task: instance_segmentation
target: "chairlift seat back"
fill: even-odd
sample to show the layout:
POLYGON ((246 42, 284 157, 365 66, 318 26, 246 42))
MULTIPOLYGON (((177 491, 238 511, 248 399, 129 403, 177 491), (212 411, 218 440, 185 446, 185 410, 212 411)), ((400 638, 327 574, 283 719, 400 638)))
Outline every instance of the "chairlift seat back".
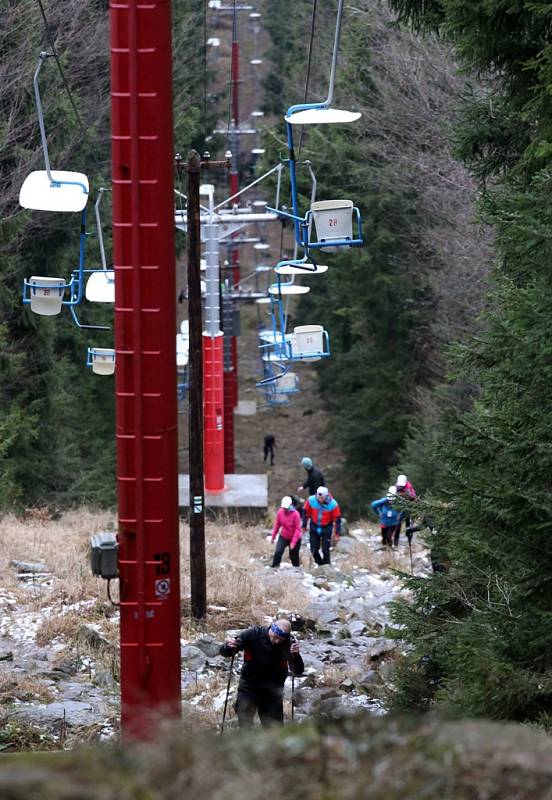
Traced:
POLYGON ((115 369, 115 363, 116 355, 114 349, 106 348, 90 348, 90 355, 92 367, 92 371, 97 374, 104 375, 109 375, 114 373, 115 369))
POLYGON ((85 208, 89 195, 89 185, 87 176, 82 173, 56 170, 51 170, 50 173, 54 182, 52 183, 46 171, 35 171, 28 175, 20 189, 19 198, 20 205, 24 208, 35 210, 63 212, 80 212, 85 208))
POLYGON ((115 303, 115 275, 114 271, 99 270, 91 273, 86 285, 85 296, 88 301, 92 302, 115 303))
MULTIPOLYGON (((330 242, 334 240, 353 239, 353 202, 349 200, 316 201, 310 206, 316 229, 317 238, 319 242, 330 242)), ((324 245, 323 252, 335 252, 338 248, 324 245)))
POLYGON ((319 360, 324 352, 324 330, 322 325, 304 325, 295 327, 293 332, 294 336, 292 347, 292 355, 295 359, 311 361, 315 361, 319 360))
POLYGON ((284 394, 290 394, 298 391, 298 377, 296 373, 288 372, 275 382, 276 388, 276 392, 284 394))
POLYGON ((61 278, 37 276, 31 276, 28 282, 31 308, 34 313, 45 316, 51 316, 59 314, 61 312, 63 297, 66 286, 65 280, 61 278))

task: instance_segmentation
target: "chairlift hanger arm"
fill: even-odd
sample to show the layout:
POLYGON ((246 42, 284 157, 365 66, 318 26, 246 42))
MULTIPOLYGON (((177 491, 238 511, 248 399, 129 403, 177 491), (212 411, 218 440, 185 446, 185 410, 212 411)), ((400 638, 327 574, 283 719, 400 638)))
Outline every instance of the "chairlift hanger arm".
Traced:
POLYGON ((227 198, 213 208, 214 212, 226 205, 227 205, 264 180, 277 171, 281 172, 283 168, 283 164, 279 163, 272 168, 271 169, 236 193, 227 198))
POLYGON ((99 243, 102 267, 103 271, 107 272, 107 268, 104 244, 100 213, 100 205, 105 192, 109 192, 112 190, 100 187, 98 191, 98 196, 95 205, 95 214, 97 230, 97 234, 99 243))
POLYGON ((46 172, 49 180, 52 187, 59 187, 62 185, 75 185, 81 187, 84 194, 88 195, 88 187, 79 181, 71 180, 58 180, 54 179, 51 173, 51 166, 49 156, 42 104, 38 80, 44 61, 48 58, 56 58, 55 54, 49 53, 42 51, 39 55, 37 66, 34 73, 33 80, 34 89, 41 139, 44 159, 46 172))
POLYGON ((70 305, 70 311, 74 321, 78 328, 83 329, 87 329, 108 331, 112 329, 110 326, 97 325, 89 324, 82 324, 78 319, 75 309, 73 305, 70 305))

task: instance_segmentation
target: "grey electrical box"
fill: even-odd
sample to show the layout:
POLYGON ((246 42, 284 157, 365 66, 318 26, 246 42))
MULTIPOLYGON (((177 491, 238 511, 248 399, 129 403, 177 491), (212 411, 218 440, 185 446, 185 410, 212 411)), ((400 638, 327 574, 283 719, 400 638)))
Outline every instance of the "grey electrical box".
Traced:
POLYGON ((106 579, 117 578, 119 574, 118 571, 118 543, 115 534, 110 532, 102 532, 91 537, 91 567, 93 575, 101 576, 106 579))

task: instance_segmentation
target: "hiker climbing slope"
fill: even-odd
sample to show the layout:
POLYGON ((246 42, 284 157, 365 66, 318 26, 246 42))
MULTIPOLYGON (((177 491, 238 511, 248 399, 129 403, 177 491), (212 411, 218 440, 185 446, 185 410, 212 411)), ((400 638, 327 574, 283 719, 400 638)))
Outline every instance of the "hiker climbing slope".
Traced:
POLYGON ((307 476, 304 483, 298 487, 297 491, 300 491, 307 488, 310 496, 315 494, 318 487, 325 485, 324 477, 322 473, 313 463, 312 459, 309 457, 303 457, 300 463, 305 469, 307 473, 307 476))
POLYGON ((298 511, 294 507, 292 498, 289 496, 284 496, 281 502, 281 506, 277 513, 271 536, 272 543, 278 538, 271 567, 279 567, 284 550, 289 546, 289 553, 291 562, 294 567, 300 567, 299 555, 301 544, 302 531, 301 526, 301 517, 298 511))
POLYGON ((220 648, 221 656, 230 657, 242 649, 244 653, 244 663, 241 673, 235 707, 240 727, 252 725, 256 711, 263 726, 283 722, 283 688, 290 668, 295 676, 303 675, 304 667, 298 642, 291 640, 291 623, 286 619, 279 619, 267 627, 255 626, 242 631, 235 637, 230 637, 220 648))
MULTIPOLYGON (((410 482, 405 474, 400 474, 397 478, 396 483, 397 497, 406 499, 413 502, 416 498, 416 492, 411 482, 410 482)), ((394 534, 394 544, 396 548, 399 543, 401 525, 399 525, 394 534)), ((411 524, 411 515, 406 511, 403 515, 405 522, 405 527, 408 528, 411 524)), ((411 542, 411 536, 407 539, 411 542)))
POLYGON ((372 510, 378 515, 380 524, 383 545, 392 547, 398 530, 400 530, 403 514, 400 510, 394 508, 393 501, 398 493, 395 485, 389 487, 386 497, 375 500, 371 503, 372 510))
POLYGON ((268 434, 264 436, 263 449, 263 456, 265 464, 270 457, 270 465, 273 466, 274 462, 276 443, 275 438, 273 434, 268 434))
POLYGON ((310 547, 313 558, 317 565, 330 564, 330 550, 332 531, 338 540, 341 532, 341 513, 338 503, 330 494, 326 487, 320 486, 315 493, 308 498, 303 507, 303 532, 309 526, 310 547), (322 556, 319 554, 322 547, 322 556))

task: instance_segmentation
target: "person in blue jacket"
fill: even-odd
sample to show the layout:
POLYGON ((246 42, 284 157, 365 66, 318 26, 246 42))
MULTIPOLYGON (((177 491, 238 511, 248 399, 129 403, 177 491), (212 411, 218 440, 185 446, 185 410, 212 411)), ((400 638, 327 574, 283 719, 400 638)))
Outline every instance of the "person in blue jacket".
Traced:
POLYGON ((397 490, 396 486, 390 486, 385 497, 375 500, 371 504, 371 508, 378 515, 380 523, 382 539, 382 544, 386 546, 392 547, 396 533, 400 528, 403 516, 403 512, 393 507, 393 501, 397 494, 397 490))

